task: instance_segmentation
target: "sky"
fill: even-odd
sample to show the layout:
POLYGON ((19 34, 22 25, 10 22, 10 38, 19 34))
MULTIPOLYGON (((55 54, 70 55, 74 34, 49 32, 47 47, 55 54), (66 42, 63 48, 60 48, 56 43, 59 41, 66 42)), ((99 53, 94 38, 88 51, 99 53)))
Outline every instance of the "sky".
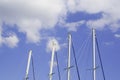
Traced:
MULTIPOLYGON (((120 75, 120 48, 119 50, 120 44, 120 9, 119 0, 0 0, 0 80, 23 80, 25 77, 25 73, 27 65, 28 54, 31 49, 33 55, 36 80, 48 80, 49 78, 48 73, 49 75, 49 68, 51 56, 51 52, 52 46, 51 41, 54 40, 56 44, 56 48, 58 56, 59 63, 62 80, 66 79, 66 72, 64 69, 67 65, 67 55, 68 49, 67 51, 68 33, 70 32, 72 36, 72 40, 75 48, 81 80, 92 80, 92 55, 91 28, 95 28, 101 54, 106 80, 119 80, 120 78, 119 73, 120 75)), ((96 64, 99 68, 97 70, 97 80, 103 80, 100 63, 98 57, 98 53, 96 56, 97 59, 96 64)), ((54 65, 54 70, 55 74, 53 76, 53 80, 58 79, 58 76, 56 60, 55 58, 54 65)), ((71 70, 71 80, 75 79, 77 80, 76 70, 74 66, 71 70)), ((32 69, 32 65, 30 65, 29 80, 33 80, 32 73, 33 75, 32 69)), ((74 58, 71 52, 71 65, 75 66, 74 58)))

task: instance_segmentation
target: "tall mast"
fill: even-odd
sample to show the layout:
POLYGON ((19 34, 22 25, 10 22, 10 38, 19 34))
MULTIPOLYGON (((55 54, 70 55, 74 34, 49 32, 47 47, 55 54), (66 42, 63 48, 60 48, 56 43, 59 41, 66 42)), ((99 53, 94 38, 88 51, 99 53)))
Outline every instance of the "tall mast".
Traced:
POLYGON ((26 72, 25 80, 28 80, 28 76, 30 65, 31 58, 32 54, 32 50, 29 51, 28 61, 27 65, 26 72))
POLYGON ((52 80, 53 70, 54 59, 55 51, 55 42, 53 40, 52 45, 53 45, 52 48, 52 53, 50 65, 50 71, 49 76, 49 80, 52 80))
POLYGON ((70 65, 71 67, 70 63, 71 51, 71 34, 68 34, 68 63, 67 76, 67 80, 70 80, 70 65))
POLYGON ((95 29, 92 29, 92 33, 93 41, 93 80, 96 80, 96 49, 95 46, 96 48, 95 39, 96 36, 95 29))

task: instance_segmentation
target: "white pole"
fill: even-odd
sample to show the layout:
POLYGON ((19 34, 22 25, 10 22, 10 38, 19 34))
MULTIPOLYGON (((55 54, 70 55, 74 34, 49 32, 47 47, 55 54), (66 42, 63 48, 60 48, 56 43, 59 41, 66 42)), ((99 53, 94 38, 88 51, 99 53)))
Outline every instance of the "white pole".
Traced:
POLYGON ((30 50, 29 53, 28 61, 27 65, 26 74, 25 80, 29 79, 28 78, 28 76, 30 65, 31 58, 32 54, 32 50, 30 50))
POLYGON ((52 53, 50 65, 50 71, 49 76, 49 80, 52 80, 53 70, 54 59, 55 51, 55 42, 53 41, 52 53))
POLYGON ((70 65, 71 67, 70 63, 71 51, 71 34, 68 34, 68 64, 67 75, 67 79, 70 80, 70 65))
POLYGON ((95 30, 96 29, 92 29, 93 37, 93 80, 96 80, 96 49, 95 46, 96 48, 95 39, 96 35, 95 30))

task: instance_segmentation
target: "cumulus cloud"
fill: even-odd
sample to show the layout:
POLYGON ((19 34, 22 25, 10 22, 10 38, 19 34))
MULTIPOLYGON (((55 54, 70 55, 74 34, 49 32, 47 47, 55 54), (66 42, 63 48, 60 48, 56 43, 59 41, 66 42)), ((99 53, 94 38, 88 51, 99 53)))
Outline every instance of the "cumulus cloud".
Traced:
POLYGON ((6 44, 5 45, 11 48, 17 47, 17 45, 19 41, 18 37, 14 34, 12 33, 8 36, 7 37, 3 37, 1 34, 1 31, 0 34, 0 45, 6 44))
POLYGON ((115 7, 118 7, 119 5, 119 3, 116 3, 120 1, 118 0, 96 0, 98 1, 94 0, 68 0, 68 7, 69 11, 75 13, 75 12, 84 11, 91 14, 95 13, 104 12, 114 12, 109 10, 115 7))
POLYGON ((87 23, 87 24, 89 27, 93 27, 99 29, 103 29, 104 27, 109 25, 109 28, 114 31, 116 31, 120 28, 119 24, 120 25, 119 21, 120 19, 120 4, 119 6, 120 0, 68 0, 68 8, 70 12, 74 13, 82 11, 87 13, 92 14, 102 13, 102 17, 100 19, 94 20, 89 20, 87 23))
POLYGON ((3 38, 3 43, 8 46, 12 48, 17 46, 17 45, 19 41, 16 35, 11 35, 11 36, 3 38))
POLYGON ((56 51, 60 50, 60 45, 56 39, 54 38, 50 38, 47 44, 47 49, 46 49, 48 53, 48 51, 52 51, 53 46, 55 46, 55 49, 56 51))
POLYGON ((41 37, 40 32, 43 29, 49 29, 54 28, 58 21, 61 17, 62 16, 66 14, 65 9, 66 9, 64 4, 64 0, 35 0, 37 1, 31 0, 9 0, 11 1, 5 0, 0 0, 0 21, 1 23, 4 22, 9 25, 13 26, 14 24, 17 25, 18 31, 24 33, 26 35, 27 41, 33 43, 37 43, 39 42, 41 37))
MULTIPOLYGON (((26 0, 0 0, 0 25, 4 24, 3 23, 7 24, 11 27, 17 27, 18 31, 23 33, 27 36, 26 37, 27 42, 33 43, 37 43, 40 42, 41 38, 41 30, 44 29, 53 29, 56 25, 62 21, 63 22, 65 22, 64 27, 65 27, 70 31, 77 31, 78 28, 81 24, 86 23, 87 26, 92 27, 99 29, 104 29, 105 26, 109 26, 109 30, 110 29, 113 31, 117 31, 120 27, 120 5, 119 6, 120 0, 49 0, 26 0), (94 20, 89 19, 89 20, 80 21, 67 23, 65 21, 67 17, 67 13, 76 13, 78 12, 84 12, 90 14, 96 14, 100 13, 102 14, 101 18, 94 20), (65 19, 60 19, 63 18, 65 19), (14 26, 15 25, 17 26, 14 26)), ((0 44, 4 43, 2 41, 3 39, 1 38, 2 36, 0 35, 0 43, 0 44)), ((1 30, 2 30, 3 26, 0 26, 1 30)), ((1 35, 2 34, 2 31, 0 31, 0 32, 1 35)))

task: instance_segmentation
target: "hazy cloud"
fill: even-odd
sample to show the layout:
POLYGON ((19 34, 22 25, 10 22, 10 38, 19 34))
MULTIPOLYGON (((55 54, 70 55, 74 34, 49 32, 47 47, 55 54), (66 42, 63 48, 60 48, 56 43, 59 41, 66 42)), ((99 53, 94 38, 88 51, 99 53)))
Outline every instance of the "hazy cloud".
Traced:
POLYGON ((1 33, 2 35, 2 29, 0 24, 0 47, 2 43, 2 38, 1 33))
POLYGON ((120 38, 120 34, 116 34, 114 35, 116 38, 120 38))
MULTIPOLYGON (((53 63, 53 67, 56 67, 57 66, 57 62, 55 60, 53 63)), ((51 62, 51 61, 47 62, 49 63, 49 67, 51 62)))
POLYGON ((110 41, 111 42, 105 42, 103 43, 107 46, 114 45, 114 42, 110 41))
POLYGON ((60 45, 58 41, 54 38, 50 38, 47 43, 47 49, 46 49, 48 53, 48 51, 52 51, 54 45, 55 47, 55 51, 61 50, 60 49, 60 45))
POLYGON ((79 27, 86 22, 83 20, 81 21, 68 23, 64 21, 61 21, 60 25, 63 27, 67 28, 69 32, 70 31, 77 31, 78 27, 79 27))

